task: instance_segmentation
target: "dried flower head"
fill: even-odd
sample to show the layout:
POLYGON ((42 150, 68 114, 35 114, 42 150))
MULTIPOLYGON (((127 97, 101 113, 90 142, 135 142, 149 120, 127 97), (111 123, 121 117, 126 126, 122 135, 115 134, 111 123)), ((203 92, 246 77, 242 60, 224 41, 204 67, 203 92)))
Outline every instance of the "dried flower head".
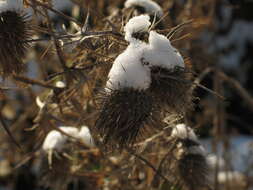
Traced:
MULTIPOLYGON (((119 145, 120 148, 133 145, 136 141, 138 136, 144 131, 146 125, 152 126, 153 121, 158 120, 160 114, 156 114, 156 105, 151 94, 148 92, 151 82, 150 70, 147 65, 143 64, 142 59, 143 51, 145 50, 146 44, 137 39, 131 37, 134 31, 140 31, 135 29, 146 28, 147 24, 143 23, 144 27, 136 26, 134 22, 133 25, 127 25, 126 35, 129 35, 130 43, 126 50, 116 58, 108 76, 108 80, 106 85, 105 92, 102 96, 101 106, 99 116, 96 123, 96 128, 99 132, 100 136, 102 136, 105 144, 115 145, 119 145)), ((142 19, 146 17, 138 17, 142 19)))
POLYGON ((1 27, 0 34, 0 69, 1 75, 6 76, 19 73, 25 71, 26 67, 22 59, 25 57, 27 49, 29 45, 26 41, 30 39, 31 31, 31 27, 29 23, 27 15, 15 10, 7 10, 0 12, 0 29, 1 27))
POLYGON ((119 90, 114 90, 110 93, 105 93, 102 99, 101 108, 100 113, 95 126, 101 135, 103 139, 104 144, 109 144, 112 148, 114 145, 118 145, 120 149, 125 147, 132 146, 136 142, 137 138, 142 136, 145 132, 149 132, 154 123, 157 123, 157 115, 152 98, 147 92, 143 91, 139 91, 132 88, 126 88, 119 90))
POLYGON ((130 19, 127 24, 126 24, 124 28, 125 34, 125 38, 127 42, 133 43, 133 41, 138 40, 143 41, 147 41, 148 39, 148 31, 151 24, 149 20, 150 20, 150 17, 147 15, 139 15, 141 16, 136 16, 130 19))
POLYGON ((158 103, 163 107, 164 107, 167 112, 172 113, 184 114, 186 110, 192 108, 193 105, 192 100, 192 92, 190 78, 191 80, 191 73, 184 68, 180 67, 176 67, 172 69, 167 69, 155 66, 151 68, 151 76, 152 80, 150 90, 155 97, 156 97, 158 103))
POLYGON ((190 190, 201 189, 210 185, 209 176, 210 168, 206 156, 205 150, 199 142, 193 130, 189 127, 184 124, 179 124, 173 129, 171 137, 176 140, 176 148, 175 152, 176 162, 176 173, 179 177, 181 184, 190 190))
POLYGON ((192 76, 189 70, 186 66, 182 57, 178 51, 172 46, 169 40, 163 35, 157 33, 152 30, 149 35, 149 45, 147 49, 144 53, 144 62, 149 63, 149 67, 151 71, 151 83, 150 90, 154 97, 156 97, 158 104, 162 106, 167 112, 172 113, 183 114, 188 107, 189 109, 192 105, 192 99, 191 80, 192 76))
POLYGON ((209 166, 207 162, 205 157, 203 155, 193 154, 184 154, 178 162, 178 172, 183 182, 183 185, 187 187, 191 190, 204 189, 202 188, 207 187, 210 185, 209 178, 209 166))

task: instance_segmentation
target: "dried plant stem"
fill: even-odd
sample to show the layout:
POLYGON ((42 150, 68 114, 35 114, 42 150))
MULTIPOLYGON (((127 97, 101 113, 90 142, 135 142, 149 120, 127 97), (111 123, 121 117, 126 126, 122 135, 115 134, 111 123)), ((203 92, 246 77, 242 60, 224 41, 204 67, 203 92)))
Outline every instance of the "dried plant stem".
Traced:
MULTIPOLYGON (((224 107, 223 102, 219 101, 221 100, 216 99, 215 102, 215 107, 213 121, 214 130, 213 133, 214 138, 212 143, 213 145, 213 151, 216 155, 217 153, 218 142, 222 139, 226 138, 224 134, 225 134, 225 122, 224 107)), ((214 83, 214 90, 220 94, 223 94, 223 81, 219 74, 220 72, 218 66, 217 67, 214 71, 213 81, 214 83)), ((218 178, 219 166, 217 161, 215 168, 215 173, 214 190, 219 189, 218 178)), ((227 186, 227 181, 226 183, 226 188, 227 186)))
POLYGON ((41 81, 25 77, 26 76, 14 75, 13 78, 17 81, 22 82, 27 84, 36 85, 46 88, 53 89, 57 89, 59 88, 52 85, 48 84, 43 81, 41 81))
POLYGON ((164 78, 168 78, 182 82, 186 83, 190 83, 197 86, 198 87, 199 87, 214 95, 219 98, 223 100, 225 99, 225 98, 216 92, 208 88, 203 85, 190 81, 184 80, 177 77, 169 76, 165 75, 167 76, 163 76, 164 78))
MULTIPOLYGON (((246 104, 251 111, 253 111, 253 97, 237 80, 233 78, 228 76, 228 75, 221 71, 220 70, 217 74, 219 75, 223 81, 227 83, 234 89, 235 89, 242 98, 246 103, 246 104)), ((198 77, 194 82, 195 85, 198 86, 199 86, 201 82, 205 76, 212 72, 214 72, 214 68, 210 67, 207 67, 198 77)))
POLYGON ((236 80, 228 76, 223 72, 219 72, 220 77, 225 81, 223 82, 226 82, 233 87, 244 100, 246 103, 248 107, 252 112, 253 110, 253 99, 252 95, 250 95, 246 89, 242 87, 242 85, 236 80))
POLYGON ((58 39, 57 39, 55 34, 53 30, 53 25, 48 14, 48 12, 46 8, 44 8, 44 12, 45 12, 48 24, 49 30, 53 38, 54 42, 54 43, 58 57, 62 67, 65 72, 67 69, 64 56, 59 43, 58 39))
POLYGON ((188 20, 190 21, 186 21, 182 23, 171 29, 169 33, 168 32, 167 37, 171 40, 175 33, 176 33, 183 27, 193 22, 193 20, 188 20))
POLYGON ((95 68, 93 67, 101 66, 109 64, 108 62, 98 62, 96 63, 90 64, 83 67, 75 68, 68 68, 68 70, 66 71, 64 71, 56 73, 50 75, 49 78, 51 78, 56 77, 56 76, 65 74, 70 72, 81 71, 89 70, 95 68))
POLYGON ((168 183, 170 184, 171 183, 168 178, 164 176, 161 172, 157 170, 155 166, 154 166, 147 160, 141 156, 135 153, 131 150, 130 149, 126 150, 132 155, 135 156, 135 157, 143 162, 154 171, 154 172, 168 183))
MULTIPOLYGON (((34 1, 32 2, 36 4, 34 5, 37 5, 47 9, 56 14, 70 21, 77 23, 78 25, 82 25, 82 24, 72 17, 69 16, 64 14, 65 13, 63 13, 59 11, 44 3, 42 3, 38 1, 34 1)), ((32 7, 34 6, 29 3, 28 4, 28 5, 32 7)))

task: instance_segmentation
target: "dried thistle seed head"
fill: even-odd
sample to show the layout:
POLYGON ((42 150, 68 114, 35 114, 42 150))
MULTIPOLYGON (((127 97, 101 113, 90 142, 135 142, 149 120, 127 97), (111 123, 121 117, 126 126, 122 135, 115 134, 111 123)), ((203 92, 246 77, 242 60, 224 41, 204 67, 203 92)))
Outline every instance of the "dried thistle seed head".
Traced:
POLYGON ((209 173, 210 169, 205 156, 198 154, 183 154, 181 158, 178 160, 177 165, 178 174, 185 187, 186 187, 190 190, 195 190, 202 189, 205 187, 209 187, 210 183, 209 178, 210 180, 209 173))
POLYGON ((125 88, 118 90, 113 90, 109 93, 106 93, 102 95, 101 109, 95 125, 95 127, 103 139, 103 143, 112 147, 117 145, 121 149, 125 147, 129 147, 133 145, 136 141, 138 137, 142 136, 146 132, 150 131, 152 126, 158 121, 156 110, 155 110, 152 98, 148 93, 144 91, 140 91, 132 88, 125 88))
POLYGON ((150 90, 153 95, 156 99, 158 104, 162 106, 167 111, 171 113, 175 113, 184 114, 186 110, 190 109, 193 105, 192 100, 193 98, 191 86, 191 73, 190 73, 184 68, 175 67, 175 68, 168 70, 170 69, 166 69, 159 67, 154 67, 151 67, 151 83, 150 90))
POLYGON ((4 76, 8 76, 12 74, 16 74, 25 71, 26 67, 22 60, 25 56, 29 45, 26 41, 30 39, 31 33, 31 28, 30 24, 26 15, 18 11, 14 10, 7 10, 0 13, 0 29, 1 27, 0 34, 0 73, 4 76))
POLYGON ((147 64, 150 70, 151 74, 151 85, 149 89, 155 99, 157 99, 157 103, 167 111, 171 113, 184 114, 186 109, 192 107, 192 97, 191 82, 190 80, 192 76, 185 64, 183 59, 179 52, 172 46, 169 40, 164 36, 153 31, 151 31, 149 35, 149 43, 144 47, 142 53, 142 62, 147 64))
POLYGON ((136 42, 136 40, 141 40, 142 38, 147 40, 147 34, 149 27, 151 24, 149 20, 150 20, 150 17, 147 15, 139 15, 141 16, 136 16, 130 19, 126 25, 125 25, 124 29, 125 33, 125 37, 126 41, 130 42, 131 43, 136 42))
POLYGON ((208 187, 210 183, 209 179, 211 178, 209 174, 210 170, 206 155, 205 149, 203 147, 199 142, 196 135, 192 129, 184 124, 177 124, 173 129, 171 135, 172 139, 174 139, 176 145, 173 153, 175 157, 176 172, 181 182, 187 189, 192 190, 203 189, 204 187, 208 187))

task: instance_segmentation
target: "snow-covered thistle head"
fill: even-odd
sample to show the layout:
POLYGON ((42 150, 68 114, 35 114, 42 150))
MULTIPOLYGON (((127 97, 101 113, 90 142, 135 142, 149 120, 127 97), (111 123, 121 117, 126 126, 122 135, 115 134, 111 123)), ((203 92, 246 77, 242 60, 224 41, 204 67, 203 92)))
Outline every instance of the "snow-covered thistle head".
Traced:
POLYGON ((106 93, 102 96, 101 110, 95 127, 100 130, 100 134, 103 138, 105 143, 112 141, 117 142, 121 147, 133 143, 137 137, 139 132, 148 121, 159 118, 161 114, 155 114, 156 110, 162 112, 161 108, 166 111, 170 112, 184 114, 185 108, 191 106, 191 98, 190 87, 185 69, 183 58, 166 37, 153 31, 148 34, 148 29, 150 25, 149 17, 144 15, 140 15, 129 20, 125 27, 125 39, 130 43, 125 51, 117 57, 109 73, 106 85, 106 93), (145 32, 149 35, 148 43, 141 39, 137 38, 135 34, 139 34, 145 32))
POLYGON ((197 137, 192 129, 184 124, 179 124, 174 127, 172 131, 171 136, 176 142, 175 158, 177 159, 176 164, 176 171, 181 180, 182 185, 190 189, 201 189, 208 186, 210 182, 209 179, 209 166, 208 162, 206 158, 206 154, 205 150, 198 140, 197 137))
POLYGON ((6 76, 13 74, 17 74, 24 71, 26 67, 22 59, 25 57, 27 49, 29 45, 26 41, 30 39, 31 33, 31 27, 29 23, 28 18, 25 14, 19 11, 13 9, 9 9, 7 2, 6 4, 1 6, 0 9, 0 50, 1 48, 0 55, 0 71, 1 75, 6 76))
POLYGON ((151 71, 151 85, 150 90, 154 97, 156 97, 158 104, 165 108, 169 113, 175 113, 184 114, 185 110, 191 107, 192 103, 191 78, 191 74, 185 66, 183 58, 180 54, 177 49, 172 46, 169 40, 163 35, 159 34, 155 31, 151 31, 149 35, 149 42, 148 47, 145 51, 144 56, 144 62, 148 63, 149 67, 151 71))
POLYGON ((123 88, 132 88, 136 90, 145 90, 149 88, 151 83, 151 79, 150 70, 147 65, 143 62, 142 63, 144 51, 146 44, 139 41, 134 42, 136 43, 130 43, 130 44, 125 51, 116 58, 108 76, 108 80, 106 86, 108 89, 115 90, 119 90, 123 88))
POLYGON ((149 47, 147 51, 145 53, 145 60, 150 63, 151 68, 152 67, 160 67, 166 69, 172 69, 175 67, 185 67, 183 58, 176 48, 174 48, 171 44, 170 40, 165 36, 154 31, 151 31, 149 35, 149 47))
POLYGON ((152 122, 156 116, 155 112, 155 108, 152 96, 148 92, 151 82, 150 69, 143 60, 143 55, 147 44, 138 40, 132 40, 126 50, 116 58, 108 76, 108 80, 106 84, 106 93, 102 95, 101 110, 98 118, 96 122, 96 128, 102 137, 105 144, 109 143, 111 145, 118 145, 121 147, 130 146, 134 143, 144 127, 152 122))
POLYGON ((126 25, 125 25, 124 29, 125 33, 125 37, 126 41, 130 42, 130 43, 135 41, 138 40, 142 40, 144 39, 146 34, 148 34, 148 31, 151 24, 149 20, 150 20, 150 17, 147 15, 139 15, 141 16, 136 16, 130 19, 126 25))

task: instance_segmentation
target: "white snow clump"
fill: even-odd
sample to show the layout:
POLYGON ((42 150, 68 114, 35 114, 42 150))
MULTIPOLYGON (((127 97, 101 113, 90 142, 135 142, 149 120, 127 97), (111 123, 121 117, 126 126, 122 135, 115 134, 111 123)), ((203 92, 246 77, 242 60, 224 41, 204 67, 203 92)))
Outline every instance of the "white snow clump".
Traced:
POLYGON ((159 34, 155 31, 151 31, 149 35, 149 46, 144 55, 146 61, 150 63, 150 66, 158 66, 167 69, 171 69, 175 67, 175 66, 184 67, 184 61, 177 49, 172 46, 169 39, 166 38, 166 36, 159 34))
MULTIPOLYGON (((38 95, 36 98, 36 103, 39 108, 42 109, 45 107, 46 103, 46 102, 41 101, 40 97, 38 95)), ((66 84, 62 81, 57 81, 55 85, 56 87, 61 88, 65 88, 66 86, 66 84)), ((49 93, 49 95, 52 95, 54 92, 52 89, 49 93)), ((53 105, 55 107, 57 107, 57 104, 53 103, 55 104, 50 104, 53 105)))
POLYGON ((144 90, 148 88, 149 88, 151 81, 150 71, 148 67, 142 63, 143 54, 145 49, 146 44, 141 42, 137 42, 133 44, 130 44, 124 52, 117 57, 110 71, 108 76, 109 78, 107 82, 106 87, 110 90, 118 90, 126 87, 133 88, 137 90, 144 90))
POLYGON ((66 135, 56 130, 53 130, 48 133, 44 141, 42 146, 42 150, 46 153, 47 153, 49 166, 51 169, 52 165, 52 156, 55 150, 59 152, 63 150, 64 146, 67 142, 67 140, 68 140, 72 139, 68 136, 70 136, 78 140, 88 147, 88 148, 92 148, 96 146, 95 145, 89 129, 87 126, 82 126, 80 130, 79 129, 75 127, 66 126, 62 126, 58 128, 66 134, 68 135, 66 135))
POLYGON ((142 32, 147 32, 151 24, 149 20, 150 20, 150 17, 147 15, 141 15, 139 16, 138 16, 131 18, 125 26, 124 28, 125 34, 125 40, 129 42, 134 42, 136 39, 131 36, 135 33, 142 32))
MULTIPOLYGON (((197 137, 194 131, 189 127, 188 127, 184 124, 177 124, 173 129, 171 135, 171 137, 179 139, 186 140, 188 139, 196 143, 196 145, 191 145, 188 147, 187 148, 187 152, 191 154, 196 154, 204 156, 206 155, 206 152, 204 148, 199 142, 197 137)), ((181 143, 179 143, 179 147, 181 147, 184 145, 181 143)))
POLYGON ((173 129, 171 135, 171 137, 176 138, 185 139, 189 139, 193 141, 198 141, 197 138, 197 137, 193 130, 189 127, 188 127, 184 124, 177 124, 173 129))
MULTIPOLYGON (((51 130, 47 135, 43 143, 42 148, 45 152, 53 151, 54 150, 61 151, 64 147, 65 143, 70 139, 70 137, 65 135, 62 133, 56 130, 51 130)), ((80 130, 79 129, 75 127, 66 126, 62 126, 58 128, 60 129, 60 130, 74 138, 85 144, 87 147, 91 148, 95 146, 93 139, 87 126, 82 126, 80 130)))
POLYGON ((66 84, 62 81, 57 81, 55 85, 56 87, 61 88, 65 88, 66 86, 66 84))
POLYGON ((126 8, 135 7, 133 6, 138 6, 143 7, 146 13, 151 15, 155 15, 159 18, 162 17, 163 13, 162 8, 155 2, 151 0, 127 0, 124 5, 126 8))
POLYGON ((172 46, 169 40, 163 35, 159 34, 152 30, 149 35, 149 43, 144 42, 133 37, 132 34, 139 32, 147 32, 150 25, 149 16, 145 15, 142 15, 131 18, 124 28, 125 34, 125 39, 130 43, 126 50, 116 58, 108 76, 108 80, 106 85, 107 89, 120 89, 126 87, 131 87, 138 90, 144 90, 150 87, 151 81, 151 68, 155 66, 167 69, 172 69, 177 66, 184 67, 184 61, 182 57, 178 51, 172 46))

